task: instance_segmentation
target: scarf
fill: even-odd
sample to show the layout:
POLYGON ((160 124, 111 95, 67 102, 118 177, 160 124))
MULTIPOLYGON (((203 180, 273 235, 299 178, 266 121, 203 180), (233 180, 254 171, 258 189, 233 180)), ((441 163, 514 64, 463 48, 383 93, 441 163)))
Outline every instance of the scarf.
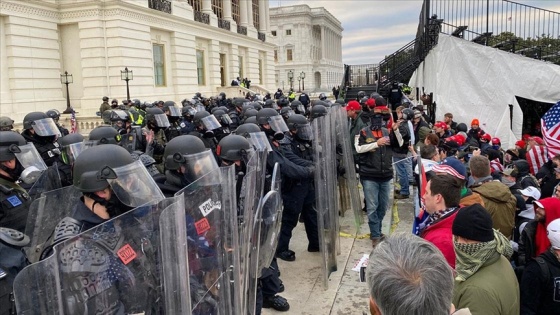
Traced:
POLYGON ((457 243, 454 239, 454 247, 456 255, 456 275, 455 280, 461 282, 465 281, 479 270, 486 262, 496 252, 504 256, 509 259, 513 253, 513 250, 508 239, 498 231, 494 229, 494 240, 488 242, 484 242, 473 244, 469 244, 457 243))

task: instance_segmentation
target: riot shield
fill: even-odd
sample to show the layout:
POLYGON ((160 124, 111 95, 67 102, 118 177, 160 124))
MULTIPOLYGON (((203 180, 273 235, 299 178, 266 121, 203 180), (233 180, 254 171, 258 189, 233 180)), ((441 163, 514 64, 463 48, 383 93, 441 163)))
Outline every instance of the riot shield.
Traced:
POLYGON ((338 179, 341 213, 343 214, 349 209, 353 210, 357 235, 363 222, 361 202, 358 187, 358 183, 352 151, 352 141, 349 133, 346 110, 338 104, 331 108, 331 112, 336 116, 336 123, 337 155, 340 164, 344 169, 343 174, 338 174, 338 179))
POLYGON ((63 188, 43 193, 40 198, 33 201, 29 209, 25 234, 30 237, 30 245, 25 249, 28 260, 32 263, 39 261, 40 256, 44 249, 52 242, 56 225, 65 217, 70 216, 75 205, 83 194, 73 186, 69 186, 63 188))
POLYGON ((187 281, 188 273, 185 249, 186 237, 186 225, 182 197, 163 199, 157 203, 139 207, 56 245, 53 255, 44 260, 26 267, 14 280, 15 303, 20 314, 188 314, 190 307, 187 281))
POLYGON ((204 175, 178 193, 184 195, 184 199, 186 219, 187 251, 189 271, 189 283, 192 314, 233 314, 235 305, 240 303, 234 301, 235 297, 231 291, 231 282, 235 282, 231 264, 235 259, 230 255, 238 255, 238 248, 227 246, 234 245, 232 238, 228 233, 236 233, 237 229, 230 226, 228 220, 237 209, 225 209, 235 204, 231 202, 223 203, 224 199, 231 200, 230 196, 224 197, 224 194, 231 193, 231 189, 222 189, 228 185, 235 186, 235 182, 228 182, 229 177, 222 176, 222 169, 216 169, 204 175))
POLYGON ((120 144, 119 145, 124 148, 129 152, 132 152, 136 150, 136 142, 138 141, 137 137, 137 133, 133 131, 133 132, 125 134, 121 136, 120 144))
POLYGON ((273 170, 271 186, 271 190, 263 197, 259 206, 258 217, 256 218, 258 231, 259 257, 258 266, 259 276, 262 276, 262 268, 269 268, 276 250, 278 240, 279 232, 281 225, 283 205, 281 191, 281 180, 280 165, 276 163, 273 170))
POLYGON ((331 122, 332 115, 330 112, 326 115, 313 120, 312 124, 314 135, 313 147, 314 149, 314 160, 315 170, 314 179, 316 198, 316 204, 318 220, 318 227, 320 250, 322 258, 323 284, 326 290, 328 287, 328 280, 330 273, 337 270, 336 254, 338 237, 337 226, 338 211, 336 205, 336 163, 334 139, 331 122))

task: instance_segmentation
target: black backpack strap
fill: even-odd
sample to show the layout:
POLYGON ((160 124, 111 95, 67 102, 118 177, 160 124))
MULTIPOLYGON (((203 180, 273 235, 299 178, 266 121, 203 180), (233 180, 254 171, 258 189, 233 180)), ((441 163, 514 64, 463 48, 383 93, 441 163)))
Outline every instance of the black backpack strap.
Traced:
POLYGON ((542 257, 539 256, 535 258, 535 259, 539 266, 541 271, 541 274, 547 282, 550 278, 550 271, 548 266, 546 262, 542 257))

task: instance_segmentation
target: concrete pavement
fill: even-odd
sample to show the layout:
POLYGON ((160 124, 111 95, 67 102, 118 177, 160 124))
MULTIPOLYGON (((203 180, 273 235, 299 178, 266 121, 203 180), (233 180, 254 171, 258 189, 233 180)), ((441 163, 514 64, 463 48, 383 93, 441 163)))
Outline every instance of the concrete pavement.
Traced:
MULTIPOLYGON (((366 284, 359 281, 359 272, 351 270, 364 254, 370 254, 372 247, 369 238, 340 237, 340 254, 337 261, 338 271, 331 273, 327 291, 323 286, 320 253, 307 253, 307 240, 303 224, 301 222, 294 230, 294 234, 290 244, 290 249, 296 252, 296 262, 286 262, 279 259, 278 262, 285 287, 285 292, 279 294, 288 300, 290 304, 290 310, 284 314, 323 315, 369 314, 368 301, 369 294, 366 284)), ((397 206, 400 221, 395 232, 410 232, 413 220, 413 198, 411 193, 411 198, 398 201, 397 206)), ((342 233, 353 235, 355 231, 353 214, 347 212, 345 217, 340 217, 341 229, 342 233)), ((382 226, 385 234, 389 234, 391 212, 389 208, 382 226)), ((366 216, 363 212, 364 223, 361 227, 359 236, 369 232, 366 216)), ((263 309, 262 314, 267 315, 282 313, 271 309, 263 309)), ((415 186, 413 192, 417 192, 415 186)))

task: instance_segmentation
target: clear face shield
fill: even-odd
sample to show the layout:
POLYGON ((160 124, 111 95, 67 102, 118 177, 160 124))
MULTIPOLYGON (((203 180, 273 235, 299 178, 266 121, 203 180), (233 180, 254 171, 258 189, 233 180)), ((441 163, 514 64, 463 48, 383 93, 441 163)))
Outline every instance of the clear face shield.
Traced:
POLYGON ((40 155, 33 144, 31 143, 21 146, 15 146, 12 152, 13 152, 19 162, 24 169, 20 175, 20 180, 27 184, 31 184, 35 182, 41 175, 43 171, 47 169, 47 167, 40 155))
POLYGON ((290 109, 286 111, 285 110, 282 114, 282 117, 286 120, 291 116, 295 114, 296 113, 292 110, 290 109))
POLYGON ((196 111, 199 112, 204 111, 207 109, 200 103, 199 102, 196 106, 196 111))
POLYGON ((188 107, 186 110, 186 113, 191 116, 194 116, 197 112, 197 110, 196 109, 192 107, 188 107))
POLYGON ((60 137, 61 135, 59 130, 56 124, 52 118, 43 118, 45 119, 36 120, 32 122, 32 127, 36 134, 40 136, 55 136, 60 137))
POLYGON ((164 128, 166 128, 170 126, 170 123, 168 118, 166 114, 156 114, 154 116, 156 123, 157 127, 164 128))
POLYGON ((304 108, 303 104, 301 104, 296 107, 298 108, 296 108, 299 113, 305 113, 305 106, 304 108))
POLYGON ((169 110, 169 116, 174 117, 180 117, 181 115, 181 108, 180 108, 176 105, 172 106, 169 106, 167 110, 169 110))
POLYGON ((297 128, 297 136, 301 139, 306 141, 310 141, 313 140, 313 131, 311 125, 308 123, 304 125, 298 125, 297 128))
POLYGON ((184 167, 183 175, 188 182, 191 183, 198 180, 207 174, 219 168, 215 158, 211 150, 207 149, 206 151, 200 153, 185 155, 178 157, 174 156, 174 160, 182 164, 181 166, 182 170, 184 167))
POLYGON ((209 131, 217 129, 221 127, 220 123, 219 122, 216 118, 215 116, 211 115, 208 116, 201 119, 201 122, 205 128, 205 129, 209 131))
MULTIPOLYGON (((107 168, 110 174, 107 179, 113 192, 122 203, 131 207, 137 207, 150 202, 161 200, 165 198, 163 194, 140 160, 134 162, 124 166, 116 168, 107 168)), ((106 173, 105 168, 100 173, 106 173)))
POLYGON ((273 130, 278 133, 284 133, 288 131, 289 130, 282 116, 278 115, 277 116, 273 116, 268 119, 269 124, 272 129, 273 130))
POLYGON ((249 137, 247 139, 252 145, 256 151, 259 151, 272 152, 272 148, 266 134, 265 133, 261 131, 262 132, 255 132, 249 133, 249 137))
POLYGON ((63 147, 62 150, 61 156, 64 163, 69 165, 73 165, 76 159, 81 152, 87 148, 87 147, 86 143, 82 142, 77 142, 79 143, 74 143, 63 147))
POLYGON ((228 114, 223 114, 225 115, 221 115, 220 120, 222 124, 222 125, 229 126, 233 122, 231 118, 230 118, 228 114))

